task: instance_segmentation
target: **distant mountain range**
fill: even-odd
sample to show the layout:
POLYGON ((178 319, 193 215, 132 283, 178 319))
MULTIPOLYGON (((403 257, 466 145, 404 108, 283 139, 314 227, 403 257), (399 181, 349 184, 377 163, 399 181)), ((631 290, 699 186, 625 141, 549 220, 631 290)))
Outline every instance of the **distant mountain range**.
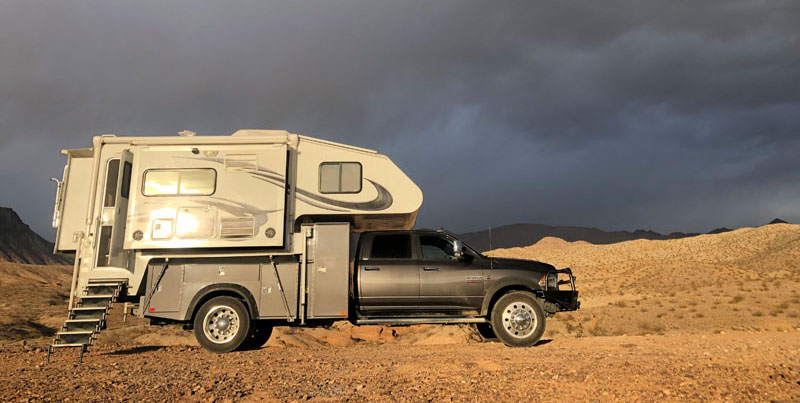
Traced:
POLYGON ((37 234, 24 223, 13 209, 5 207, 0 207, 0 261, 5 261, 30 264, 72 264, 72 259, 67 256, 56 255, 52 254, 54 245, 37 234))
MULTIPOLYGON (((702 233, 691 233, 675 232, 667 234, 662 234, 651 230, 619 231, 606 231, 596 228, 568 226, 555 226, 540 224, 513 224, 494 228, 491 232, 491 249, 527 246, 534 244, 545 237, 557 237, 571 242, 578 241, 584 241, 594 244, 609 244, 626 241, 640 239, 659 240, 676 239, 702 235, 702 233)), ((482 231, 472 232, 456 235, 463 241, 472 247, 482 252, 490 250, 488 229, 482 231)), ((716 234, 731 231, 728 227, 721 227, 708 232, 708 234, 716 234)), ((786 221, 777 218, 768 224, 787 223, 786 221)))
MULTIPOLYGON (((492 249, 533 245, 544 237, 557 237, 571 242, 580 240, 595 244, 608 244, 638 239, 662 240, 683 238, 700 235, 700 233, 690 233, 676 232, 668 234, 661 234, 650 230, 622 231, 606 231, 595 228, 568 226, 554 226, 539 224, 512 224, 492 229, 492 249)), ((49 242, 37 234, 24 223, 13 209, 6 207, 0 207, 0 261, 5 261, 29 264, 72 264, 72 257, 53 254, 53 243, 49 242)), ((479 251, 489 251, 489 230, 484 230, 456 235, 462 240, 479 251)), ((709 235, 731 231, 731 229, 723 227, 708 232, 709 235)), ((786 221, 776 218, 768 224, 788 223, 786 221)))

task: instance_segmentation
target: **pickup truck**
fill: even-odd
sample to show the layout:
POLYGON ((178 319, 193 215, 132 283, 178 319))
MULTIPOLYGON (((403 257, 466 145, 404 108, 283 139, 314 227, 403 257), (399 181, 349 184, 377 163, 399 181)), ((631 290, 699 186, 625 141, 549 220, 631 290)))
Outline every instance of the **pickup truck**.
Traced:
POLYGON ((575 288, 575 278, 569 268, 558 270, 550 264, 529 260, 488 257, 476 251, 445 231, 413 230, 402 231, 366 232, 361 235, 356 248, 351 289, 356 316, 352 319, 355 324, 462 323, 475 323, 482 336, 487 337, 495 336, 508 346, 522 347, 537 344, 545 329, 545 319, 560 311, 571 311, 579 309, 578 292, 575 288))
POLYGON ((370 231, 361 233, 356 243, 347 223, 318 223, 307 227, 308 247, 301 257, 273 257, 269 262, 257 257, 242 259, 173 259, 166 263, 150 264, 147 288, 154 291, 140 298, 152 325, 182 324, 186 330, 192 329, 202 347, 218 353, 261 347, 269 338, 274 326, 328 326, 336 321, 347 320, 355 325, 474 324, 484 338, 497 338, 508 346, 523 347, 535 345, 543 335, 546 319, 561 311, 572 311, 580 308, 574 278, 569 268, 558 270, 552 265, 536 261, 484 256, 445 231, 427 230, 370 231))

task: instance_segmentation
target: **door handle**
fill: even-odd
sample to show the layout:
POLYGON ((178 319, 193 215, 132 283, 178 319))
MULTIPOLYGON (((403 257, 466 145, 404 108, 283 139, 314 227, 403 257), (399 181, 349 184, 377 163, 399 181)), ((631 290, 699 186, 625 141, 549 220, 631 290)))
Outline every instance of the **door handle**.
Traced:
POLYGON ((367 271, 380 271, 380 267, 365 267, 364 270, 367 271))
POLYGON ((427 271, 439 271, 439 268, 437 267, 430 266, 426 266, 422 268, 424 269, 422 270, 427 271))

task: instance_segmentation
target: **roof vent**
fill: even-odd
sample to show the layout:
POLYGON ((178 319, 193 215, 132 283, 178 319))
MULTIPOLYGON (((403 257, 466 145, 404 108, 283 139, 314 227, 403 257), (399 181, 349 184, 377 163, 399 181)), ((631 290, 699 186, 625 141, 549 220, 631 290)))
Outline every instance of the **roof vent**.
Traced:
POLYGON ((196 135, 196 133, 192 131, 186 130, 185 130, 178 132, 179 136, 186 137, 192 137, 196 135))

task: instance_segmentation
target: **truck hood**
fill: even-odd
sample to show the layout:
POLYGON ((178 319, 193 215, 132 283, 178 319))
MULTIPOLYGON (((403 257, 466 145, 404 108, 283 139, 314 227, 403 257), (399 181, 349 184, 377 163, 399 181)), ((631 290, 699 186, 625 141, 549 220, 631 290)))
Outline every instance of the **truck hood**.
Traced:
POLYGON ((491 259, 493 267, 496 268, 532 271, 543 273, 551 272, 557 270, 554 266, 546 263, 532 260, 505 258, 500 258, 492 257, 491 259))

